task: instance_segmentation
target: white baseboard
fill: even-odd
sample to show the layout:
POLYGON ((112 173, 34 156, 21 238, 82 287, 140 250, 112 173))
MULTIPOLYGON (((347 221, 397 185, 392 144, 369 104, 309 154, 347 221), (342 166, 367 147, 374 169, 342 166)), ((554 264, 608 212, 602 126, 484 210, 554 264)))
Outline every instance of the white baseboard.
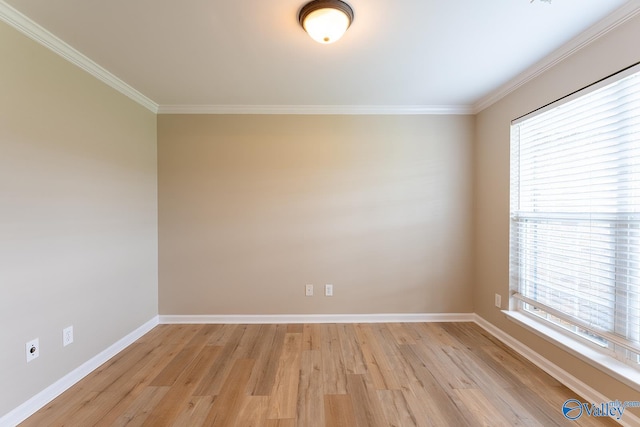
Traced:
POLYGON ((159 323, 157 315, 103 351, 43 390, 19 406, 0 418, 0 426, 16 426, 23 421, 96 369, 104 363, 123 350, 152 329, 159 323))
MULTIPOLYGON (((474 322, 480 326, 488 332, 541 369, 575 392, 589 402, 594 403, 609 402, 617 400, 607 397, 567 372, 519 341, 476 314, 474 314, 474 322)), ((636 427, 640 427, 640 418, 629 412, 625 411, 623 418, 617 421, 623 426, 636 427)), ((562 408, 558 408, 559 413, 562 408)))
MULTIPOLYGON (((0 426, 16 426, 114 356, 159 324, 209 324, 213 323, 226 324, 267 324, 278 323, 282 324, 301 323, 366 323, 397 322, 474 322, 498 339, 588 401, 593 402, 609 402, 616 399, 608 398, 537 353, 530 348, 474 313, 449 313, 429 314, 425 313, 403 314, 372 314, 300 315, 168 315, 156 316, 111 346, 4 416, 0 417, 0 426)), ((640 418, 629 412, 625 412, 624 417, 620 422, 623 426, 640 427, 640 418)))
POLYGON ((159 315, 160 324, 288 324, 311 323, 384 323, 403 322, 407 323, 414 322, 473 322, 476 314, 470 313, 383 313, 379 314, 314 314, 310 315, 304 314, 280 315, 159 315))
POLYGON ((112 357, 116 355, 159 324, 263 324, 320 323, 372 323, 395 322, 473 322, 475 317, 474 313, 441 313, 431 314, 425 313, 393 314, 385 313, 375 314, 297 315, 200 315, 196 316, 184 315, 172 315, 156 316, 65 376, 0 418, 0 426, 16 426, 96 369, 112 357))

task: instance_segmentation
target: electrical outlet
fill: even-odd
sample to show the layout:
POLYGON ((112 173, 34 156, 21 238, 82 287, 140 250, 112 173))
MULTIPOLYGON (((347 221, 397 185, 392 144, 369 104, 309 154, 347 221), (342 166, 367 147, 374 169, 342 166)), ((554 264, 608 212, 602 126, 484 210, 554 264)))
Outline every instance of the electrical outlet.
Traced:
POLYGON ((73 326, 70 326, 64 329, 63 330, 63 346, 66 346, 72 343, 73 343, 74 339, 73 332, 73 326))
POLYGON ((29 362, 39 357, 39 338, 36 338, 26 343, 26 358, 27 362, 29 362))
POLYGON ((496 293, 495 296, 495 302, 494 302, 496 307, 501 308, 501 295, 496 293))
POLYGON ((333 285, 331 284, 325 284, 325 296, 329 297, 333 296, 333 285))
POLYGON ((305 287, 305 296, 309 297, 313 296, 313 284, 307 284, 305 287))

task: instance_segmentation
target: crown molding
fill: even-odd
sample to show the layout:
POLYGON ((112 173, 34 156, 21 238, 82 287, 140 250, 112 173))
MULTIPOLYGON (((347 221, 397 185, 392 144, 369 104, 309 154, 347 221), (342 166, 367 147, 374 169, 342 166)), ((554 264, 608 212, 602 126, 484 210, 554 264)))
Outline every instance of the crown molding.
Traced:
POLYGON ((474 104, 472 110, 472 114, 476 114, 487 108, 545 72, 573 54, 592 43, 640 13, 640 2, 636 0, 630 0, 608 16, 591 27, 552 53, 505 84, 495 91, 484 97, 474 104))
POLYGON ((23 14, 9 5, 5 1, 0 0, 0 19, 20 32, 35 41, 82 69, 101 81, 133 100, 154 113, 158 113, 158 104, 153 101, 69 45, 23 14))
POLYGON ((473 107, 463 105, 442 105, 438 106, 420 105, 159 105, 158 114, 249 114, 272 115, 466 115, 473 114, 473 107))
POLYGON ((476 114, 492 105, 586 46, 608 33, 640 13, 640 1, 631 0, 604 19, 516 77, 472 105, 159 105, 120 79, 98 64, 72 47, 8 4, 4 0, 0 0, 0 19, 23 34, 44 46, 154 113, 161 114, 214 114, 329 115, 471 115, 476 114))

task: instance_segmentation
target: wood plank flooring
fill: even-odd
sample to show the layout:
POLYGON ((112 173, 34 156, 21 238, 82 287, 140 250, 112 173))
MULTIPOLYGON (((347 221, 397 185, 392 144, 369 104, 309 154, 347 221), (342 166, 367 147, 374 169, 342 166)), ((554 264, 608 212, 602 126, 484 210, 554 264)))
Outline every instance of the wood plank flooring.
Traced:
POLYGON ((329 426, 360 427, 395 426, 573 426, 617 425, 613 420, 582 417, 577 421, 568 421, 562 416, 561 407, 564 401, 578 396, 472 323, 401 323, 393 324, 219 325, 160 325, 99 368, 24 422, 21 426, 127 426, 316 427, 329 426))

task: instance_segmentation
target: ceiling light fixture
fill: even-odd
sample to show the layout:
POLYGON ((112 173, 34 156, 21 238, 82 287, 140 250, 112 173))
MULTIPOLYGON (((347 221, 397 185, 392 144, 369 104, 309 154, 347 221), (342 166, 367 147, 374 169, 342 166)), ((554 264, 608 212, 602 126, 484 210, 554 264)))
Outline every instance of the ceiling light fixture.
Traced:
POLYGON ((351 24, 354 18, 354 14, 352 8, 345 2, 338 0, 314 0, 302 7, 299 14, 298 18, 301 25, 314 41, 324 44, 329 44, 334 42, 341 38, 351 24))

